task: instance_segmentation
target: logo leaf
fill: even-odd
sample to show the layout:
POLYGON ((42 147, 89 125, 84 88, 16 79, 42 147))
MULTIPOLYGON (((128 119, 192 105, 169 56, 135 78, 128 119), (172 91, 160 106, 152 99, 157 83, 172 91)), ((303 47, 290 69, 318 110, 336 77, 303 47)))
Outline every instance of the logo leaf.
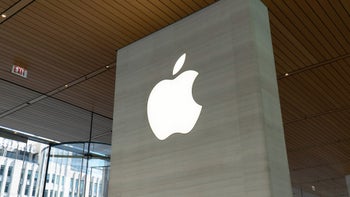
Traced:
POLYGON ((173 71, 173 75, 175 75, 182 67, 185 61, 186 55, 186 53, 184 53, 184 54, 180 56, 174 66, 173 71))

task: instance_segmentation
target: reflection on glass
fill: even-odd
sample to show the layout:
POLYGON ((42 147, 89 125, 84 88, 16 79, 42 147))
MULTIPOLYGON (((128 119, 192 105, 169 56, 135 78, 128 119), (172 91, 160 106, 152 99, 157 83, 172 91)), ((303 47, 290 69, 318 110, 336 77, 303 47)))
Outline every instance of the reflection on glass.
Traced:
POLYGON ((43 150, 44 154, 43 160, 43 164, 41 171, 42 172, 40 182, 41 182, 40 186, 39 193, 46 195, 62 196, 83 197, 102 197, 107 196, 107 188, 109 179, 110 153, 110 145, 98 143, 76 142, 72 143, 65 143, 54 145, 43 150), (45 161, 49 161, 45 165, 45 161), (46 176, 45 178, 45 173, 47 170, 46 176))

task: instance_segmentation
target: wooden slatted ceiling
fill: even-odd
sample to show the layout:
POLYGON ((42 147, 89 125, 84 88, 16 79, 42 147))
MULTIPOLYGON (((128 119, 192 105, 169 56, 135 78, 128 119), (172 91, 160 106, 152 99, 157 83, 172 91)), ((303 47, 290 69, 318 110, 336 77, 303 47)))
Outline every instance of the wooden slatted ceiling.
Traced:
POLYGON ((350 174, 350 115, 350 1, 344 0, 292 1, 270 0, 263 0, 269 10, 270 23, 278 81, 289 163, 293 185, 323 196, 348 196, 345 182, 345 175, 350 174), (311 188, 312 184, 317 187, 315 193, 311 188), (285 76, 286 72, 290 75, 285 76))
POLYGON ((0 13, 1 13, 5 10, 10 6, 16 2, 18 0, 2 0, 0 3, 0 13))
MULTIPOLYGON (((85 1, 81 0, 73 1, 45 1, 37 0, 23 11, 4 23, 0 29, 0 45, 5 47, 0 47, 0 75, 6 79, 44 93, 57 88, 94 70, 115 62, 115 50, 125 46, 182 18, 211 4, 215 0, 179 1, 162 0, 148 1, 85 1), (25 80, 8 74, 12 64, 24 65, 29 71, 29 77, 25 80)), ((112 117, 112 110, 113 96, 109 91, 114 88, 114 77, 106 77, 104 83, 89 83, 89 86, 80 84, 81 89, 77 87, 72 91, 61 92, 57 97, 68 101, 89 110, 93 109, 106 116, 112 117), (78 100, 74 92, 84 92, 78 100), (90 101, 94 98, 100 98, 98 104, 90 101), (111 88, 101 91, 106 84, 111 88), (95 92, 92 97, 88 92, 95 92)), ((2 2, 4 9, 15 1, 2 2)))
POLYGON ((95 77, 77 85, 73 86, 62 92, 54 96, 54 97, 65 101, 83 108, 108 117, 113 117, 112 111, 114 103, 114 89, 115 69, 111 69, 95 77), (91 91, 91 87, 93 87, 93 91, 91 91))

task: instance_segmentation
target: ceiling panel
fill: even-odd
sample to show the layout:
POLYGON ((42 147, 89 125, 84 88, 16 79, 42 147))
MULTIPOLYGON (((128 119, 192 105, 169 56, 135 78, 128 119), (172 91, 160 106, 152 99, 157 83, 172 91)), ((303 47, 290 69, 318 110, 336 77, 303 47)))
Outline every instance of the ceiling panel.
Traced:
POLYGON ((263 0, 269 10, 270 23, 276 68, 285 133, 289 163, 293 185, 306 191, 323 196, 347 196, 345 176, 350 173, 350 124, 349 120, 350 116, 350 76, 350 19, 349 15, 350 2, 341 0, 297 1, 263 0), (311 186, 316 186, 316 191, 312 190, 311 186))

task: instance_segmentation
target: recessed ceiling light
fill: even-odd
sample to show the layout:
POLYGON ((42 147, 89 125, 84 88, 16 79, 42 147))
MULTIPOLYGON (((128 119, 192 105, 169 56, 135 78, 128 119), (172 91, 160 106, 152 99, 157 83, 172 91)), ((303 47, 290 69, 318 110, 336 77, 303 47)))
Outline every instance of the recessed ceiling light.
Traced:
POLYGON ((285 73, 285 76, 289 76, 289 73, 285 73))
POLYGON ((6 18, 7 17, 6 14, 1 14, 2 19, 3 18, 6 18))
POLYGON ((63 87, 68 88, 69 85, 68 84, 63 87))

